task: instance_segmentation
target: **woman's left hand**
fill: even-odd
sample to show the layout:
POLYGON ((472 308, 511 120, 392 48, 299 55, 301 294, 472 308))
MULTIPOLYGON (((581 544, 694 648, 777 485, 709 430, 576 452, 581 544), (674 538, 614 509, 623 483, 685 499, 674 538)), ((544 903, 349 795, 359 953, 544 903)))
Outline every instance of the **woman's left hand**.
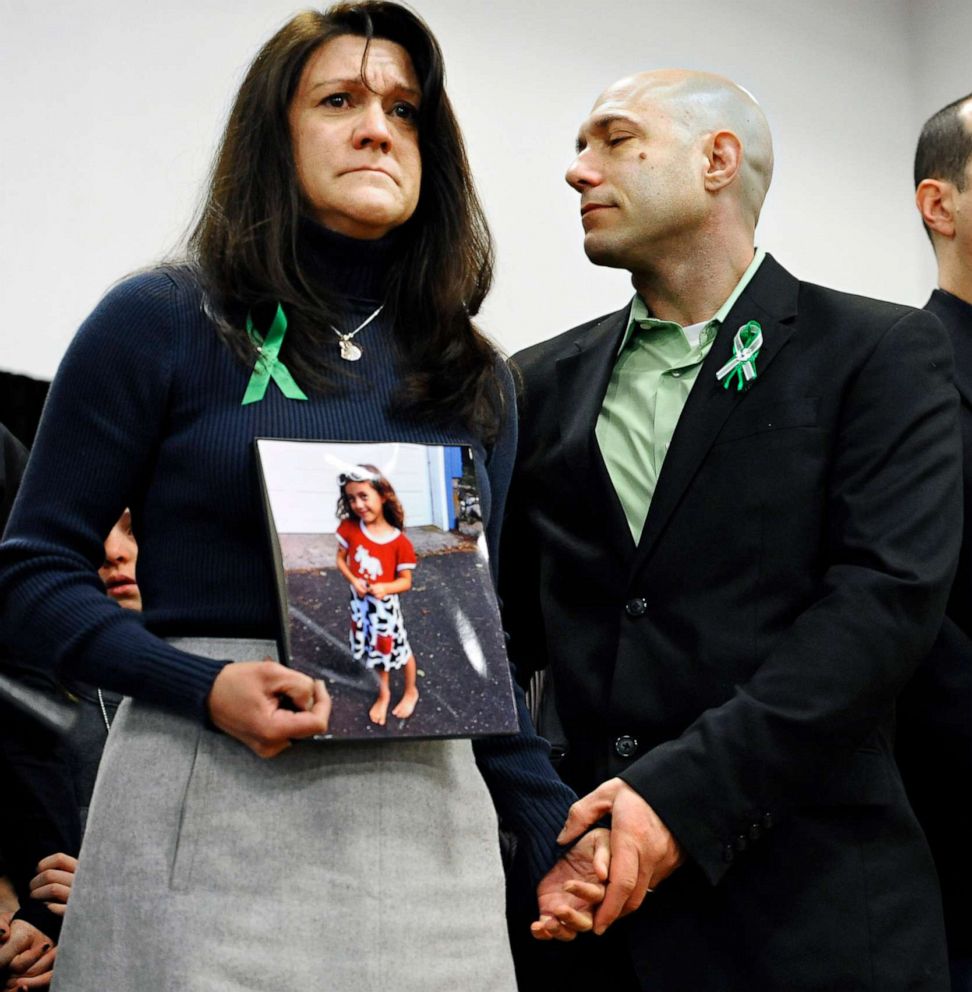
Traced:
POLYGON ((605 895, 610 863, 610 832, 605 828, 597 828, 588 832, 569 850, 558 861, 541 881, 537 890, 539 919, 531 924, 531 934, 538 940, 573 940, 578 933, 590 931, 593 926, 594 911, 605 895))

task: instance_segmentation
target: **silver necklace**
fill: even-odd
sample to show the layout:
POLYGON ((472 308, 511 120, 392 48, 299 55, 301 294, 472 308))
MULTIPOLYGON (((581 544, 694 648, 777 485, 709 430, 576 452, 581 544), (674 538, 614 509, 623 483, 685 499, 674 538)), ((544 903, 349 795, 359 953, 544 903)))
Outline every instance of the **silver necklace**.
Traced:
POLYGON ((106 728, 106 731, 110 731, 111 724, 108 716, 105 701, 102 691, 99 687, 97 690, 97 694, 100 705, 101 711, 106 728))
POLYGON ((348 361, 358 361, 362 355, 360 347, 353 343, 352 338, 378 316, 384 307, 382 303, 372 314, 350 333, 342 334, 334 325, 330 325, 331 329, 338 335, 341 359, 348 361))

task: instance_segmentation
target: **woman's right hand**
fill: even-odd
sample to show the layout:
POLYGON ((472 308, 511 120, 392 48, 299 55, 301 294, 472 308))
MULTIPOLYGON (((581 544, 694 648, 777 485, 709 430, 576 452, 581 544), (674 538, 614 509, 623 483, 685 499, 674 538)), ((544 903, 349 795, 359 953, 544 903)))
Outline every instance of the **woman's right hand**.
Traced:
POLYGON ((228 663, 216 677, 208 698, 208 709, 211 720, 221 730, 239 740, 261 757, 274 757, 288 747, 291 741, 326 732, 331 708, 331 700, 324 683, 265 658, 265 660, 228 663))

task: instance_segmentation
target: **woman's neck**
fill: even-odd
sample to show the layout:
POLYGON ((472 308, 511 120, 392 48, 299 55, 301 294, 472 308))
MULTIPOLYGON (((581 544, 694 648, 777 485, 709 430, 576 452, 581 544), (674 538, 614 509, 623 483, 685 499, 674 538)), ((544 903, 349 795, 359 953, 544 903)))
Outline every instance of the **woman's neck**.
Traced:
POLYGON ((298 249, 301 262, 310 278, 332 293, 354 300, 384 301, 390 271, 398 254, 401 238, 396 230, 377 240, 354 239, 327 229, 309 218, 301 218, 298 235, 298 249))

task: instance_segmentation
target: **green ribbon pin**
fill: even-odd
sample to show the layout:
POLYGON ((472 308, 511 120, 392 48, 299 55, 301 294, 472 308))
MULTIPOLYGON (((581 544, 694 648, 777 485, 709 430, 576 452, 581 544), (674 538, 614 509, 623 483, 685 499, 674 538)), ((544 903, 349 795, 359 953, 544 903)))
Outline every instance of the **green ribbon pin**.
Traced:
POLYGON ((755 361, 764 341, 760 324, 755 321, 749 321, 738 329, 733 340, 733 358, 716 373, 717 380, 722 381, 724 388, 728 389, 734 380, 738 391, 744 390, 757 376, 755 361))
POLYGON ((281 391, 287 399, 308 400, 307 396, 299 387, 286 367, 278 357, 287 327, 287 321, 282 308, 279 303, 272 323, 264 339, 255 329, 248 313, 246 320, 246 332, 259 353, 241 404, 245 405, 261 401, 264 397, 271 379, 277 384, 281 391))

